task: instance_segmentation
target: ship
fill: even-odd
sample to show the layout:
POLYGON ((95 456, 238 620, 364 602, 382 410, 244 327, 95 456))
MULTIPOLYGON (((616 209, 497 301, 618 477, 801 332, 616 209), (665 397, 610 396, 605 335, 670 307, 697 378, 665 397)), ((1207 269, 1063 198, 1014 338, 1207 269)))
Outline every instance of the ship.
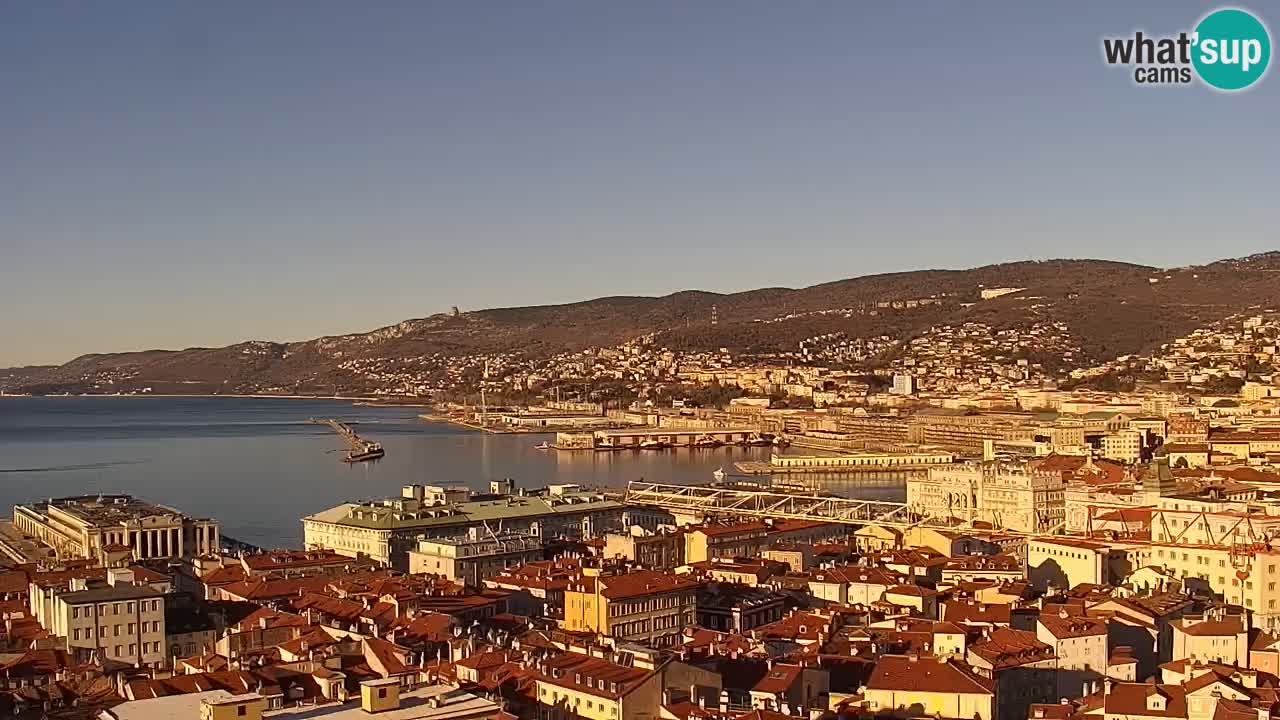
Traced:
POLYGON ((551 444, 546 441, 542 441, 534 446, 535 449, 542 450, 546 450, 553 449, 551 444))
POLYGON ((695 441, 694 445, 698 448, 706 449, 719 447, 724 443, 714 438, 703 436, 695 441))
POLYGON ((380 443, 374 442, 365 442, 362 446, 349 450, 344 457, 344 461, 350 463, 362 462, 376 460, 381 458, 386 454, 380 443))
POLYGON ((670 443, 657 440, 645 440, 640 443, 639 448, 643 450, 656 450, 667 449, 671 447, 670 443))

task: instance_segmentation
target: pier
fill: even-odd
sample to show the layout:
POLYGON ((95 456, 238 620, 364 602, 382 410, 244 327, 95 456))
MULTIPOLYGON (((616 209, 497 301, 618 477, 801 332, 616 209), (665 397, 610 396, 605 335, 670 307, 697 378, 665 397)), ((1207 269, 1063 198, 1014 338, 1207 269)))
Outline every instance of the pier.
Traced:
POLYGON ((358 435, 352 426, 337 419, 327 419, 307 418, 309 423, 327 426, 345 440, 349 448, 343 459, 347 462, 357 462, 381 458, 384 454, 384 450, 379 443, 362 438, 358 435))

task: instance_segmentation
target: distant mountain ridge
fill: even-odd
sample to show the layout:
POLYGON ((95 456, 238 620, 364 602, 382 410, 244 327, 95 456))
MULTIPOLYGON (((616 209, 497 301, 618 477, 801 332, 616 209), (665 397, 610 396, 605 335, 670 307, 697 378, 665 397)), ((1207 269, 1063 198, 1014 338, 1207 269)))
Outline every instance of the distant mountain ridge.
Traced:
POLYGON ((369 368, 395 373, 396 368, 469 367, 473 376, 485 357, 539 359, 592 347, 609 347, 651 333, 658 344, 677 350, 714 350, 724 346, 739 356, 764 355, 794 348, 800 340, 825 333, 843 333, 849 337, 884 335, 906 340, 945 323, 982 322, 997 328, 1046 319, 1065 323, 1092 360, 1148 350, 1200 326, 1255 307, 1280 307, 1280 250, 1198 266, 1166 269, 1102 260, 1021 261, 961 270, 927 270, 868 275, 798 289, 766 288, 726 294, 687 290, 660 297, 616 296, 558 305, 499 308, 418 318, 366 332, 288 343, 253 341, 222 347, 83 355, 63 365, 0 370, 0 390, 12 393, 150 391, 171 393, 326 392, 366 393, 375 389, 369 368), (1022 291, 981 301, 980 288, 1013 287, 1022 291))

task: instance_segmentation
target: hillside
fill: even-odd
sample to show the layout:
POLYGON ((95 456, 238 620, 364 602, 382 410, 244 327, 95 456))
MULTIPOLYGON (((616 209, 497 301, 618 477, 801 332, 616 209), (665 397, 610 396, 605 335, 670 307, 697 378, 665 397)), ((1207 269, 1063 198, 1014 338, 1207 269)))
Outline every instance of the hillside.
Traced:
POLYGON ((728 348, 738 358, 793 351, 802 340, 835 332, 849 338, 883 336, 905 341, 940 325, 980 322, 997 329, 1046 321, 1064 323, 1088 360, 1100 361, 1149 349, 1197 327, 1255 307, 1280 307, 1280 252, 1198 266, 1163 270, 1124 263, 1092 260, 1059 260, 1009 263, 964 270, 931 270, 863 276, 800 289, 768 288, 730 294, 686 291, 662 297, 609 297, 562 305, 501 308, 415 319, 362 334, 328 337, 298 343, 248 342, 220 348, 85 355, 60 366, 0 370, 0 391, 39 393, 72 392, 239 393, 362 393, 379 389, 379 379, 408 371, 443 383, 475 380, 486 362, 500 366, 531 365, 556 355, 594 347, 607 348, 651 333, 659 345, 684 353, 728 348), (978 294, 981 288, 1014 287, 1022 291, 983 301, 978 294))

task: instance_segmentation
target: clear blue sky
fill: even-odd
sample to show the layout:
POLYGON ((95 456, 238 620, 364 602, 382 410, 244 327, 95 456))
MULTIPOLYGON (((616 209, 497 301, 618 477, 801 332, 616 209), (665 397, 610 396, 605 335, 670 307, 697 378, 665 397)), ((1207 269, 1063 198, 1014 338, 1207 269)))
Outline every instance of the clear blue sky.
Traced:
MULTIPOLYGON (((495 1, 419 2, 75 2, 0 0, 0 366, 66 360, 82 352, 224 344, 245 339, 292 339, 363 330, 448 309, 562 302, 603 295, 804 285, 868 273, 930 267, 964 267, 1021 258, 1096 257, 1174 266, 1277 248, 1280 82, 1275 70, 1249 93, 1227 96, 1199 87, 1142 89, 1100 59, 1102 35, 1187 30, 1213 3, 703 2, 495 1)), ((1257 7, 1276 35, 1280 9, 1257 7)))

